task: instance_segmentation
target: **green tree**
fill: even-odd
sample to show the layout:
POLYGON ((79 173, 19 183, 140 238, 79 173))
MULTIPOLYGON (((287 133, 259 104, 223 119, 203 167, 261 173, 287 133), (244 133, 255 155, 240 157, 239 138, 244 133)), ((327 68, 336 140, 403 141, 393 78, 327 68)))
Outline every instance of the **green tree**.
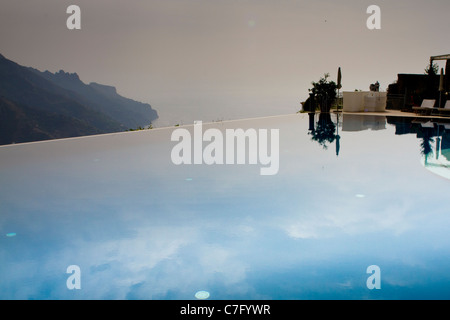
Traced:
POLYGON ((320 107, 321 112, 329 112, 334 101, 335 101, 336 97, 337 84, 333 81, 328 81, 329 75, 327 72, 318 82, 312 82, 313 87, 309 90, 312 94, 316 102, 320 107))
POLYGON ((432 63, 430 62, 424 70, 425 72, 425 74, 432 75, 437 75, 439 71, 439 67, 436 63, 432 63))

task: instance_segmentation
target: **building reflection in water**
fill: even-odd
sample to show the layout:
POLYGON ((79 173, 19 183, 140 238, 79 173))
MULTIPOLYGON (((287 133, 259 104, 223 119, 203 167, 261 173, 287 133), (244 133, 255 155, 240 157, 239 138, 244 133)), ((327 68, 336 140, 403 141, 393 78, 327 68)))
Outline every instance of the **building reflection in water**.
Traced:
POLYGON ((341 147, 341 137, 338 131, 345 132, 355 132, 367 130, 386 130, 388 124, 394 126, 396 135, 415 134, 420 143, 420 154, 422 163, 425 168, 430 171, 446 178, 450 179, 450 120, 444 119, 422 118, 374 115, 331 113, 309 113, 309 127, 308 134, 311 135, 311 140, 318 142, 325 150, 334 143, 336 150, 336 154, 338 157, 341 147))
POLYGON ((426 169, 445 178, 450 179, 450 119, 420 118, 387 117, 388 123, 395 126, 395 135, 414 134, 420 141, 420 145, 421 163, 426 169))
POLYGON ((308 134, 312 136, 311 140, 318 142, 324 149, 328 149, 328 146, 335 143, 336 149, 336 155, 339 156, 340 148, 340 141, 341 137, 339 134, 339 130, 353 132, 367 130, 381 130, 386 129, 386 117, 384 116, 361 115, 349 114, 343 114, 339 112, 335 113, 309 113, 309 130, 308 134))

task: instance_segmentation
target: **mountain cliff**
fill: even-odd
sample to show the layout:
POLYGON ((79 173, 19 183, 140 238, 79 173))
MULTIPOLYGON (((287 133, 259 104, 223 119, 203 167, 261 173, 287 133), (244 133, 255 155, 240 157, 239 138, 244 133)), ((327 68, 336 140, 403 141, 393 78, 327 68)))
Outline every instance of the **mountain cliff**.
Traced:
POLYGON ((121 96, 114 87, 94 83, 84 84, 76 73, 68 73, 61 71, 54 73, 47 71, 43 72, 29 67, 25 67, 7 59, 0 54, 0 143, 5 144, 43 140, 122 131, 129 129, 148 126, 154 120, 158 118, 157 112, 148 104, 135 101, 121 96))

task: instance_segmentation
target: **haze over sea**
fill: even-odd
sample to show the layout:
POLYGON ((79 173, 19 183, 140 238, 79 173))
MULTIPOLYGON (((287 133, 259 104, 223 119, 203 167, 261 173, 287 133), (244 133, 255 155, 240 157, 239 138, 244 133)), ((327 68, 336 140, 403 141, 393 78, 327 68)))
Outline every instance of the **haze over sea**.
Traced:
POLYGON ((342 91, 367 90, 371 83, 379 82, 382 92, 397 79, 397 73, 423 73, 432 55, 448 54, 449 46, 444 40, 449 32, 448 15, 450 4, 449 0, 403 0, 374 2, 370 0, 316 1, 262 1, 160 0, 98 1, 78 0, 76 4, 81 8, 81 30, 68 30, 66 23, 69 16, 66 12, 69 2, 49 0, 31 1, 3 0, 0 15, 0 53, 22 65, 55 72, 62 69, 70 73, 77 73, 85 83, 94 82, 114 86, 122 96, 151 104, 161 118, 154 123, 155 127, 191 123, 195 120, 214 121, 292 113, 300 109, 300 102, 306 99, 312 81, 318 81, 326 72, 335 81, 338 68, 342 68, 342 91), (380 7, 380 29, 373 30, 366 26, 372 15, 366 11, 374 4, 380 7))
POLYGON ((296 103, 295 98, 279 97, 265 98, 267 97, 229 97, 219 94, 198 99, 192 98, 174 97, 155 103, 150 102, 153 108, 157 110, 159 118, 152 123, 153 127, 166 127, 170 126, 191 124, 195 121, 213 122, 231 120, 272 116, 295 113, 301 109, 300 98, 296 103))

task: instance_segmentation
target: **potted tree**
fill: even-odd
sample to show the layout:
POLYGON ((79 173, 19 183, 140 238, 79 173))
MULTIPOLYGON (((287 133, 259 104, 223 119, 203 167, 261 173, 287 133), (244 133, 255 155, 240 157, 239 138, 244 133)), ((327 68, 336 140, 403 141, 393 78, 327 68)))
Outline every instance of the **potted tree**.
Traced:
POLYGON ((328 81, 329 75, 327 72, 318 82, 312 82, 313 87, 309 90, 312 95, 319 106, 321 112, 330 112, 331 107, 336 98, 337 84, 333 81, 328 81))

